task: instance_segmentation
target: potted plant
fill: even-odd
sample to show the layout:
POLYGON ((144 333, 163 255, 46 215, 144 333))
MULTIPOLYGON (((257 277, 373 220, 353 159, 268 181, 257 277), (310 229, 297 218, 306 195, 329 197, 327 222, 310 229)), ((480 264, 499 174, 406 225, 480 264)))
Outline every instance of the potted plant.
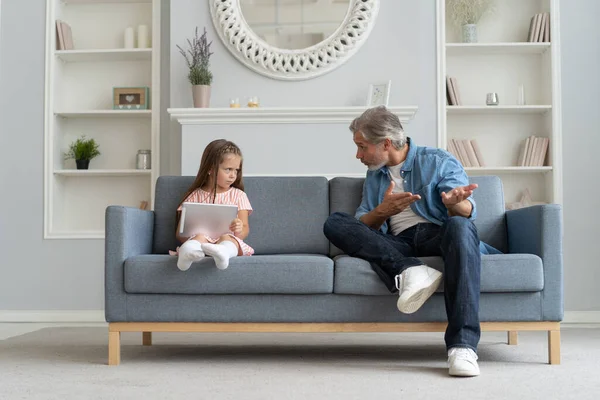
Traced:
POLYGON ((202 108, 209 107, 211 86, 213 76, 210 70, 209 65, 210 57, 213 53, 209 52, 212 41, 208 43, 206 29, 205 27, 203 33, 199 38, 198 33, 198 28, 196 28, 194 38, 187 40, 188 47, 187 51, 177 45, 180 52, 185 58, 189 71, 188 78, 192 86, 192 90, 194 107, 202 108))
POLYGON ((450 17, 457 26, 462 29, 462 34, 463 42, 468 43, 472 43, 477 42, 477 24, 483 15, 492 11, 493 0, 447 0, 447 6, 450 13, 450 17))
POLYGON ((65 154, 65 160, 71 159, 75 159, 77 167, 77 169, 88 169, 90 160, 96 157, 101 154, 98 150, 99 146, 94 139, 85 139, 85 136, 78 139, 70 144, 69 149, 65 154))

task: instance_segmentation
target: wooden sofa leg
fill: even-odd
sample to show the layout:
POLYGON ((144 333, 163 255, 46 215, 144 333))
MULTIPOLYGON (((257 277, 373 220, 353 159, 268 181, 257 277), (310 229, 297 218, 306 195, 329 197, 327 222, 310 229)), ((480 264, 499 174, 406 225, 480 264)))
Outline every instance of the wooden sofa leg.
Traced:
POLYGON ((549 364, 556 365, 560 364, 560 330, 552 330, 548 332, 548 344, 549 364))
POLYGON ((507 339, 508 343, 508 345, 517 345, 518 343, 518 331, 508 331, 507 339))
POLYGON ((152 344, 152 332, 143 332, 142 334, 142 338, 143 346, 151 346, 152 344))
POLYGON ((108 360, 108 365, 115 366, 120 364, 120 332, 115 332, 109 331, 108 360))

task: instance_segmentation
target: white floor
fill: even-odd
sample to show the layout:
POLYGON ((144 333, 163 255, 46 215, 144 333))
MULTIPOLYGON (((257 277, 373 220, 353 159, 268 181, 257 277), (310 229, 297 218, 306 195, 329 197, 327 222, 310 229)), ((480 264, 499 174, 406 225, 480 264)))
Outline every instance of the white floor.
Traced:
POLYGON ((202 398, 236 400, 284 399, 289 400, 322 399, 325 392, 330 400, 358 400, 374 398, 394 398, 427 399, 468 398, 472 400, 537 399, 560 399, 597 400, 600 387, 598 376, 600 369, 600 325, 563 325, 561 337, 561 365, 548 366, 546 336, 544 332, 520 332, 518 346, 507 346, 505 332, 484 332, 479 352, 482 375, 475 379, 455 379, 448 376, 442 333, 362 334, 313 334, 159 333, 153 336, 155 346, 142 346, 140 333, 122 334, 122 363, 118 368, 107 367, 107 323, 0 323, 0 399, 26 398, 33 400, 107 399, 128 398, 161 399, 202 398))
POLYGON ((4 340, 9 338, 36 331, 44 328, 53 327, 108 327, 108 323, 35 323, 31 323, 0 323, 0 340, 4 340))

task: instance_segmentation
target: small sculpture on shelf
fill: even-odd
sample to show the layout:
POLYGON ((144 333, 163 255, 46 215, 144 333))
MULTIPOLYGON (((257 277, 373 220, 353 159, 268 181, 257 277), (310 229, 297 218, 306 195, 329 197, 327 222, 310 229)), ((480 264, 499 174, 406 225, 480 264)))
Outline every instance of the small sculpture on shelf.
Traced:
POLYGON ((85 136, 78 139, 70 144, 69 149, 64 155, 65 160, 75 159, 76 163, 77 169, 88 169, 90 160, 100 155, 99 146, 94 139, 85 139, 85 136))

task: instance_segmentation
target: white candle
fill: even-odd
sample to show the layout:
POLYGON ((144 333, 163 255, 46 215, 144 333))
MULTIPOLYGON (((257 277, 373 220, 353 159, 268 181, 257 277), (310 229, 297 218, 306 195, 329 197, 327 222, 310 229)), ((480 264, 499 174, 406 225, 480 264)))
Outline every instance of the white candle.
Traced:
POLYGON ((140 48, 147 48, 149 47, 148 40, 148 29, 146 25, 139 25, 138 28, 138 43, 137 47, 140 48))
POLYGON ((124 48, 134 48, 134 31, 132 27, 129 27, 125 29, 124 36, 124 48))

